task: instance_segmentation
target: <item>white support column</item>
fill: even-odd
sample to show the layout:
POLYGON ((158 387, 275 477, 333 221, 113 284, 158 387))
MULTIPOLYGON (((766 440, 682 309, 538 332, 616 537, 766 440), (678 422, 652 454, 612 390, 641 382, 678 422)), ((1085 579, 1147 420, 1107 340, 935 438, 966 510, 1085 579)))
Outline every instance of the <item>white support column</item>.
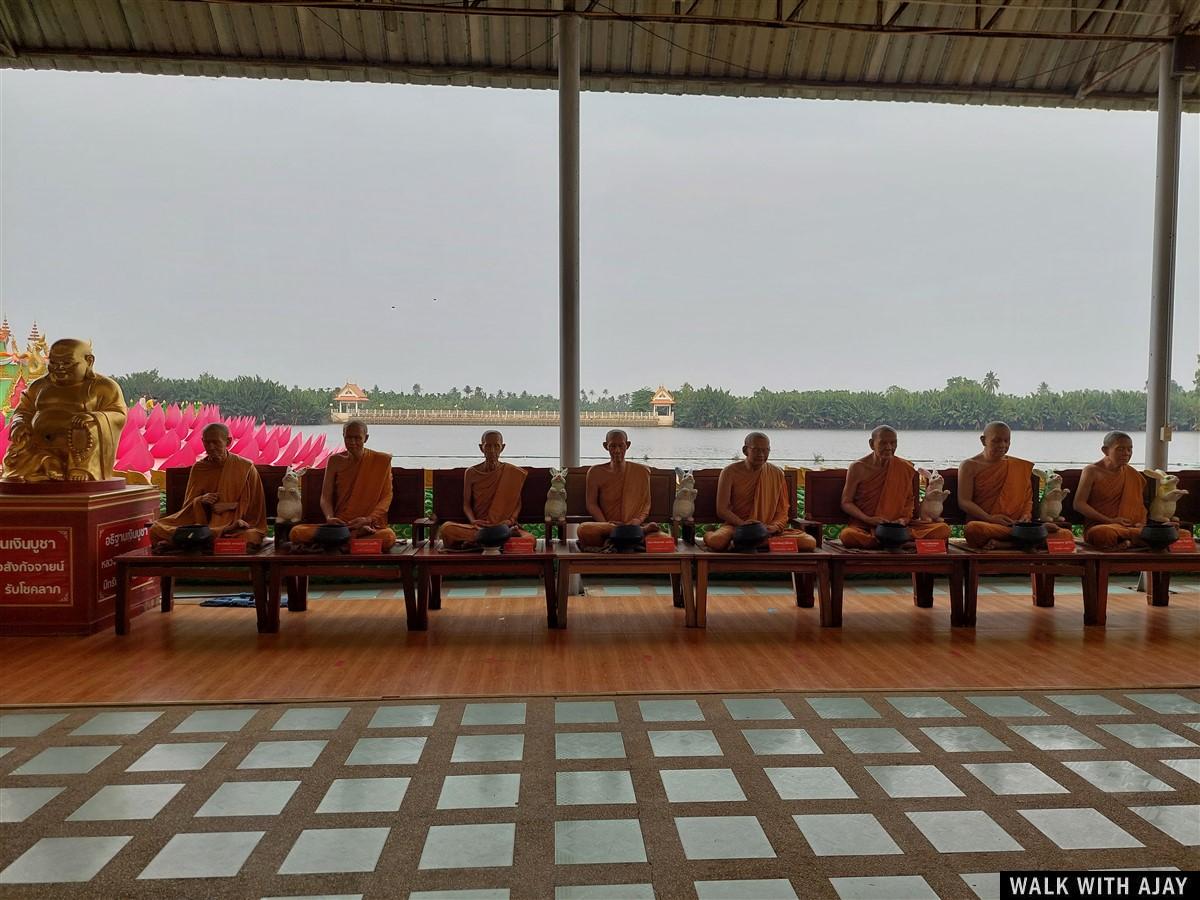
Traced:
POLYGON ((579 105, 580 79, 580 18, 573 14, 573 0, 564 0, 564 13, 558 17, 559 127, 560 353, 560 466, 577 466, 580 460, 579 289, 579 105))
POLYGON ((1148 363, 1146 461, 1147 467, 1167 469, 1169 443, 1169 396, 1171 369, 1173 309, 1177 234, 1182 85, 1182 77, 1172 74, 1173 45, 1164 45, 1159 52, 1158 136, 1154 218, 1150 334, 1148 363))

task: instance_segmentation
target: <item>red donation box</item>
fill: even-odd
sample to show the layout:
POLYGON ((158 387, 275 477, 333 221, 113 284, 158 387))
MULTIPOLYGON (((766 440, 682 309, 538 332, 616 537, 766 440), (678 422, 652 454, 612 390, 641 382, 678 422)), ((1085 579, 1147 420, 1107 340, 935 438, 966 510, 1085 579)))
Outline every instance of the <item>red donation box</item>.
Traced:
MULTIPOLYGON (((126 486, 121 482, 27 483, 0 483, 0 634, 86 634, 113 625, 116 589, 116 556, 149 545, 148 524, 158 516, 159 490, 149 486, 126 486)), ((135 578, 130 585, 131 614, 137 614, 154 599, 157 589, 151 578, 135 578)))

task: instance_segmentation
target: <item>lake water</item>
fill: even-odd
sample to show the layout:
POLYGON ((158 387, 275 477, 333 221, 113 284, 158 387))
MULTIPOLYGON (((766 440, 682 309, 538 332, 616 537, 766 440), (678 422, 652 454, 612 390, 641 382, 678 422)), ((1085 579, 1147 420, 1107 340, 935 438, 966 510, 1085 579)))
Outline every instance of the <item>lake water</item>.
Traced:
MULTIPOLYGON (((481 429, 475 426, 378 425, 371 427, 369 447, 393 454, 397 466, 433 468, 447 468, 476 463, 481 458, 477 450, 481 429)), ((628 428, 632 446, 628 458, 655 466, 698 468, 723 466, 739 455, 745 431, 661 428, 628 428)), ((831 430, 776 430, 768 432, 772 442, 771 460, 781 465, 808 466, 819 463, 838 467, 869 452, 866 432, 831 430)), ((1095 461, 1100 455, 1101 432, 1014 432, 1011 453, 1044 466, 1063 468, 1095 461)), ((906 431, 899 436, 899 454, 921 466, 951 467, 980 450, 978 432, 906 431)), ((539 426, 510 426, 504 429, 507 460, 524 465, 543 466, 558 464, 558 429, 539 426)), ((1200 467, 1200 432, 1177 433, 1171 443, 1170 464, 1172 469, 1200 467)), ((601 447, 607 429, 584 427, 581 434, 581 456, 584 464, 608 458, 601 447)), ((302 434, 327 434, 327 444, 340 447, 340 425, 297 427, 302 434)), ((1140 466, 1144 458, 1144 433, 1134 433, 1134 464, 1140 466)))

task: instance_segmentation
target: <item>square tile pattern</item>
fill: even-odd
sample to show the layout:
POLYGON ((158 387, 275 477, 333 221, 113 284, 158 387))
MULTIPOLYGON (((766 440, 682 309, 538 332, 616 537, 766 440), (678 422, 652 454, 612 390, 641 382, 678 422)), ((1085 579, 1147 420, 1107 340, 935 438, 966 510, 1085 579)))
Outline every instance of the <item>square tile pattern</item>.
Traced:
POLYGON ((16 710, 0 715, 0 884, 22 896, 54 895, 54 884, 86 883, 95 895, 227 896, 234 885, 253 883, 256 897, 363 897, 367 877, 421 900, 498 900, 520 894, 579 900, 692 896, 700 898, 879 898, 996 895, 1000 869, 1022 868, 1032 857, 1059 869, 1096 867, 1086 854, 1105 851, 1105 866, 1189 868, 1200 839, 1200 693, 1134 691, 968 692, 496 699, 194 708, 16 710))

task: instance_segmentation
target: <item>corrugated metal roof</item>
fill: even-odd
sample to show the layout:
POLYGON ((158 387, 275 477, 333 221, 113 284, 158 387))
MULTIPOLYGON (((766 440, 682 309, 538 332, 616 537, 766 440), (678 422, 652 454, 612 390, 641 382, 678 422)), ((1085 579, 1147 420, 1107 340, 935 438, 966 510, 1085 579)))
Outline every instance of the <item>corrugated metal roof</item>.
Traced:
MULTIPOLYGON (((894 100, 1148 110, 1157 104, 1157 48, 1171 36, 1200 26, 1200 0, 912 0, 575 0, 582 22, 582 85, 585 90, 685 94, 894 100)), ((563 0, 275 0, 0 0, 0 65, 15 68, 529 88, 556 86, 554 35, 563 0)), ((1200 111, 1200 77, 1184 80, 1185 110, 1200 111)))

